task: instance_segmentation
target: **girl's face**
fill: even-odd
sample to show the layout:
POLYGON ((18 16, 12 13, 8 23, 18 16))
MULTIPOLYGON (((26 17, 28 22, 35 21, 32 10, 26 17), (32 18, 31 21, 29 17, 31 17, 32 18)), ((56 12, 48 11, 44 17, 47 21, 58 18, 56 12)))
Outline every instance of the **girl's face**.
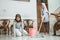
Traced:
POLYGON ((16 20, 19 21, 20 21, 20 17, 16 17, 16 20))

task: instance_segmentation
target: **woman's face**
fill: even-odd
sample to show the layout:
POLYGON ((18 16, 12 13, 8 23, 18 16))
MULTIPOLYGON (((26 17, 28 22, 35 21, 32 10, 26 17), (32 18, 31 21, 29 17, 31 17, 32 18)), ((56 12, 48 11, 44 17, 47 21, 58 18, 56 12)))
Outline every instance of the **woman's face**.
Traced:
POLYGON ((16 20, 19 21, 20 21, 20 17, 16 17, 16 20))

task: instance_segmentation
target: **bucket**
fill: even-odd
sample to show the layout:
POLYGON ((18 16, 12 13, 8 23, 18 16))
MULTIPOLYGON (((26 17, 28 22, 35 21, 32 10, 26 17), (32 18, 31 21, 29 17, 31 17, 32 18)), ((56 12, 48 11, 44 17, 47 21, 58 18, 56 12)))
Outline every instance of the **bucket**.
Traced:
POLYGON ((36 34, 36 28, 29 28, 29 36, 35 36, 36 34))

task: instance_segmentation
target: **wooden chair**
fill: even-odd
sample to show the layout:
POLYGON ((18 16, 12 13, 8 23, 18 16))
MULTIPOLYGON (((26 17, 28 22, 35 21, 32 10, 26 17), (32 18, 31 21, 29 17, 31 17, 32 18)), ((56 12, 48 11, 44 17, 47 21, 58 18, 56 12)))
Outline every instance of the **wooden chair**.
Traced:
POLYGON ((55 23, 53 28, 54 34, 55 35, 56 35, 56 31, 60 29, 60 13, 55 13, 57 14, 52 13, 52 15, 54 15, 56 19, 57 22, 55 23))
POLYGON ((33 20, 29 19, 25 19, 23 22, 24 24, 24 28, 28 33, 29 29, 29 28, 33 28, 33 20))
POLYGON ((7 30, 9 35, 9 26, 10 20, 6 19, 0 19, 0 21, 2 21, 0 28, 2 31, 2 28, 6 35, 7 30))

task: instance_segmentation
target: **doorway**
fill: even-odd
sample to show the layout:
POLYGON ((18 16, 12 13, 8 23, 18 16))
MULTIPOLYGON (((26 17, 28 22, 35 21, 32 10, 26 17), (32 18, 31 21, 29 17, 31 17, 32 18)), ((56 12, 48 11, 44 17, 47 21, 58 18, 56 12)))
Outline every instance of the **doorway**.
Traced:
MULTIPOLYGON (((47 5, 46 6, 48 10, 48 0, 37 0, 37 19, 38 29, 38 31, 41 23, 41 7, 43 6, 39 5, 43 2, 47 5)), ((44 28, 43 25, 40 31, 40 32, 44 32, 44 28)), ((44 26, 45 26, 45 25, 44 24, 44 26)))

